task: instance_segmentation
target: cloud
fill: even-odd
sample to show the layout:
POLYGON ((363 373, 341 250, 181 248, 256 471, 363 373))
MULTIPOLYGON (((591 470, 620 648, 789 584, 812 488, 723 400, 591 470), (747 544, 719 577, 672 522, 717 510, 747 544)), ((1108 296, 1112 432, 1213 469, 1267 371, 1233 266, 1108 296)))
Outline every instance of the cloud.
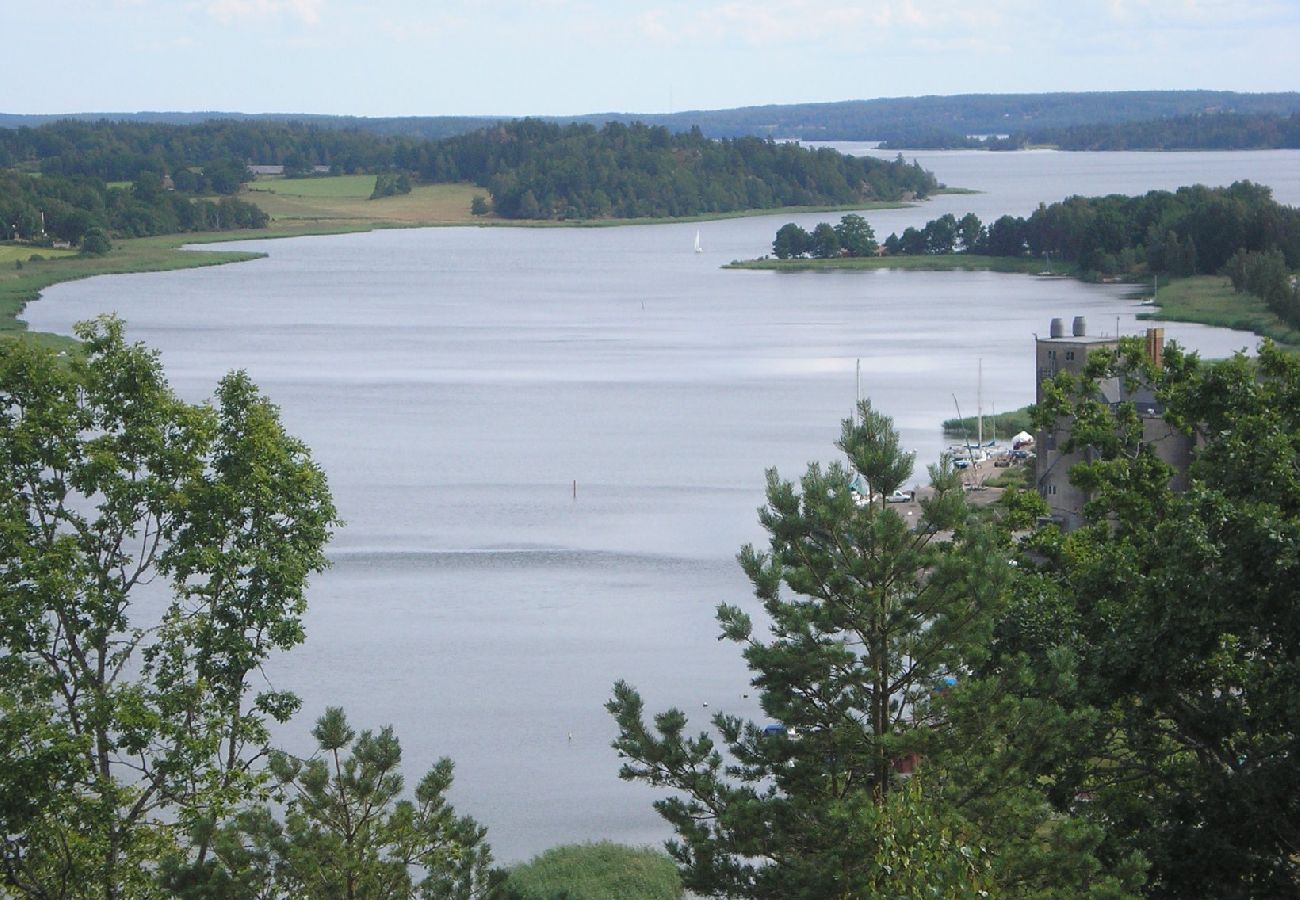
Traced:
POLYGON ((321 20, 321 10, 325 0, 206 0, 200 6, 212 17, 223 24, 254 19, 265 19, 287 16, 294 18, 309 26, 319 25, 321 20))
POLYGON ((997 0, 990 0, 975 10, 936 0, 884 0, 870 4, 837 0, 779 0, 758 4, 728 0, 710 3, 706 1, 692 4, 669 2, 652 6, 632 18, 631 29, 639 38, 663 44, 718 43, 739 41, 755 47, 772 47, 794 43, 869 41, 915 37, 969 37, 971 29, 990 30, 1003 18, 997 0))

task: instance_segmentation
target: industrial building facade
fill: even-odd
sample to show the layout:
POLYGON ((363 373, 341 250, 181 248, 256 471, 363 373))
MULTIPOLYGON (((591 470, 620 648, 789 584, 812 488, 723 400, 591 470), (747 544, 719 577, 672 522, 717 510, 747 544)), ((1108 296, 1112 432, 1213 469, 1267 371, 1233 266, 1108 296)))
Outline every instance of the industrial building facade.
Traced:
MULTIPOLYGON (((1070 483, 1069 472, 1071 467, 1090 458, 1092 449, 1085 447, 1066 453, 1072 423, 1068 417, 1061 417, 1050 430, 1039 431, 1036 437, 1035 477, 1037 489, 1048 505, 1051 518, 1067 532, 1083 524, 1083 509, 1089 497, 1087 492, 1070 483)), ((1170 427, 1164 420, 1162 406, 1149 386, 1140 385, 1130 390, 1122 378, 1112 377, 1097 383, 1098 398, 1113 408, 1123 403, 1133 403, 1142 423, 1142 441, 1175 470, 1170 486, 1175 490, 1184 490, 1194 443, 1191 437, 1170 427)), ((1043 403, 1045 383, 1062 371, 1080 376, 1090 354, 1098 350, 1115 351, 1119 349, 1119 336, 1095 337, 1088 335, 1084 316, 1074 317, 1071 335, 1065 334, 1064 319, 1052 319, 1048 338, 1035 338, 1036 402, 1043 403)), ((1163 352, 1163 328, 1148 328, 1145 335, 1147 355, 1157 367, 1161 364, 1163 352)))

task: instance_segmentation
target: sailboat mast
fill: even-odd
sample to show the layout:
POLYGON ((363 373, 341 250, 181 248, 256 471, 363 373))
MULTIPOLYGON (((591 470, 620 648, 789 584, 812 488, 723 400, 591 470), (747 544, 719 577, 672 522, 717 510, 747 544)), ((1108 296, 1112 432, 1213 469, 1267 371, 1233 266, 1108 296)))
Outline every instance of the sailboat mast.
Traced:
POLYGON ((855 427, 858 423, 857 419, 859 407, 861 400, 860 377, 860 358, 857 358, 855 366, 855 402, 853 406, 852 421, 855 427))
POLYGON ((982 358, 978 360, 977 389, 977 446, 983 447, 982 397, 982 358))

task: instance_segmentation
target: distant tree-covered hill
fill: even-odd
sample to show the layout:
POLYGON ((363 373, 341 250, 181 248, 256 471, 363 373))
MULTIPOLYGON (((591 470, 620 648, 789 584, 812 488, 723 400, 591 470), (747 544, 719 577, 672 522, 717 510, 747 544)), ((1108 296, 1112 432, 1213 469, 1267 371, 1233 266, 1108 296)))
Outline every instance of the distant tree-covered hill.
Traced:
MULTIPOLYGON (((971 135, 1009 135, 1082 125, 1101 125, 1221 112, 1289 115, 1300 111, 1300 92, 1242 93, 1223 91, 1129 91, 1125 92, 1072 92, 1033 94, 979 94, 890 98, 819 103, 759 106, 720 110, 696 110, 662 114, 613 112, 561 117, 543 117, 547 122, 601 124, 612 121, 658 125, 678 133, 698 128, 704 136, 714 138, 750 136, 812 140, 880 140, 915 146, 944 146, 934 142, 939 135, 953 141, 971 135)), ((333 130, 358 130, 385 136, 432 140, 471 132, 510 118, 501 116, 373 118, 282 114, 256 116, 236 113, 143 113, 94 113, 47 116, 0 114, 0 128, 33 127, 61 118, 88 120, 102 119, 190 124, 215 118, 245 121, 292 121, 333 130)))
POLYGON ((996 143, 995 149, 1012 148, 1029 144, 1048 144, 1071 151, 1166 150, 1300 149, 1300 112, 1285 116, 1263 113, 1218 113, 1194 115, 1127 123, 1083 125, 1034 131, 996 143))
POLYGON ((1300 148, 1300 113, 1285 115, 1262 113, 1210 112, 1148 120, 1113 123, 1096 123, 1056 128, 1043 127, 1002 136, 973 137, 938 130, 884 143, 881 148, 890 150, 974 148, 1013 150, 1029 146, 1051 146, 1070 151, 1120 151, 1284 149, 1300 148))
POLYGON ((712 140, 693 130, 682 134, 644 124, 568 125, 525 119, 438 141, 390 137, 279 120, 216 120, 194 124, 68 120, 0 132, 0 239, 63 240, 84 246, 85 236, 133 236, 266 225, 267 216, 253 204, 227 196, 215 201, 202 195, 234 194, 251 175, 248 166, 261 163, 283 165, 287 173, 309 174, 322 165, 336 172, 378 172, 377 191, 411 190, 408 173, 429 182, 474 182, 490 193, 495 214, 510 219, 683 217, 789 206, 851 205, 925 197, 938 186, 932 174, 913 164, 853 156, 752 137, 712 140))
POLYGON ((537 120, 522 120, 412 149, 417 156, 395 160, 430 181, 472 181, 491 191, 495 212, 506 219, 675 217, 793 206, 838 205, 925 197, 938 187, 933 175, 914 164, 848 156, 828 149, 815 150, 753 137, 711 140, 697 130, 681 133, 641 124, 608 123, 602 128, 576 124, 562 126, 537 120))

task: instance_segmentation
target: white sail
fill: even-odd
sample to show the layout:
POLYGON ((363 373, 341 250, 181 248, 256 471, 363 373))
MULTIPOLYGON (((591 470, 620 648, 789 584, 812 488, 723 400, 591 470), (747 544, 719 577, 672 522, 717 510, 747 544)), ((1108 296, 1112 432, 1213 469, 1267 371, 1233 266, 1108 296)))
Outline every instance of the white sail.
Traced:
POLYGON ((697 230, 694 241, 694 253, 702 253, 701 237, 699 230, 697 230))

